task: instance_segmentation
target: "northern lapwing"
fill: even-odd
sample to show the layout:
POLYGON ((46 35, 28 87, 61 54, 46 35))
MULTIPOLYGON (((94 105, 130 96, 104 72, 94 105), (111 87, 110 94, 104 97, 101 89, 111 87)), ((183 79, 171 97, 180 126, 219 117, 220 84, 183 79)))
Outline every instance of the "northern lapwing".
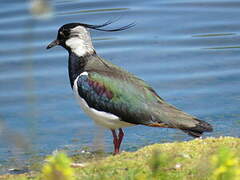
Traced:
POLYGON ((134 26, 130 24, 117 29, 105 29, 104 27, 110 24, 112 22, 107 22, 101 25, 93 25, 81 23, 71 23, 63 25, 58 31, 57 38, 46 47, 49 49, 57 45, 61 46, 67 50, 69 54, 68 65, 69 75, 71 86, 76 97, 85 113, 93 119, 95 123, 111 130, 113 138, 114 150, 113 154, 118 154, 124 134, 122 128, 137 125, 142 125, 154 127, 171 128, 179 129, 194 137, 200 137, 204 131, 208 132, 212 131, 212 126, 208 123, 188 114, 165 102, 154 90, 154 89, 145 82, 139 78, 117 66, 99 56, 93 47, 89 29, 111 32, 124 30, 134 26), (118 129, 119 130, 118 134, 114 131, 118 129))

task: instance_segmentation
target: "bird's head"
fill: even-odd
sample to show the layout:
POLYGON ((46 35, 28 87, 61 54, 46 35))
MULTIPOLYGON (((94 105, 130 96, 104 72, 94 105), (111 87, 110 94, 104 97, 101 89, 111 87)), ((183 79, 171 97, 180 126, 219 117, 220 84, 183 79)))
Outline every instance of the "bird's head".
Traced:
POLYGON ((59 28, 57 36, 57 39, 51 42, 47 47, 47 49, 49 49, 55 46, 59 45, 63 47, 70 52, 74 52, 75 54, 79 56, 83 56, 87 54, 91 54, 95 52, 92 43, 90 34, 88 30, 89 29, 93 29, 101 31, 111 32, 124 30, 130 28, 135 25, 134 24, 134 23, 115 29, 102 29, 102 27, 104 27, 112 23, 111 21, 107 21, 106 23, 99 25, 94 25, 79 23, 72 23, 66 24, 59 28))

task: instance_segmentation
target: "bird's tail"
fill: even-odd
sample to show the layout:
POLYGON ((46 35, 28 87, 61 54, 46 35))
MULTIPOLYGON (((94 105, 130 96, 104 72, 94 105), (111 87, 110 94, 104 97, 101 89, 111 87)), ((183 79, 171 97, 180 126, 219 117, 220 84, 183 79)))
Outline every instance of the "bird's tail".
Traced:
POLYGON ((156 120, 152 123, 148 124, 148 126, 160 127, 173 128, 179 129, 183 131, 189 135, 195 137, 199 137, 205 132, 209 132, 213 131, 213 130, 212 126, 208 123, 202 120, 200 120, 195 117, 183 112, 172 106, 167 104, 163 104, 161 107, 161 111, 157 111, 156 120))
POLYGON ((204 132, 212 132, 213 130, 212 126, 208 123, 204 121, 194 118, 194 120, 198 122, 194 127, 190 127, 186 128, 185 127, 179 128, 183 131, 189 135, 195 137, 200 137, 203 133, 204 132))

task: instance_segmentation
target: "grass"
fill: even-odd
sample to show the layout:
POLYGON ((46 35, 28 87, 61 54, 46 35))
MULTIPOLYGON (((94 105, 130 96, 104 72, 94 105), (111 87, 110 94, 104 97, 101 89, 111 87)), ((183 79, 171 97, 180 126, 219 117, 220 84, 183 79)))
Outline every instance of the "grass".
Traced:
POLYGON ((218 138, 196 139, 195 140, 184 142, 176 142, 172 143, 156 144, 144 147, 136 152, 123 152, 119 155, 113 156, 111 155, 106 157, 102 156, 90 156, 83 168, 72 168, 64 162, 70 163, 70 161, 84 161, 81 157, 77 158, 76 156, 70 160, 66 155, 56 156, 54 161, 52 156, 51 162, 44 165, 42 169, 42 173, 17 175, 18 176, 8 175, 2 176, 2 178, 15 180, 16 179, 39 179, 56 180, 47 177, 54 177, 45 173, 47 172, 56 173, 54 174, 60 177, 56 179, 69 180, 75 179, 94 180, 102 180, 106 179, 119 180, 149 180, 154 179, 195 180, 223 180, 227 178, 229 180, 236 180, 240 175, 240 138, 226 137, 222 137, 218 138), (66 174, 75 174, 68 177, 66 174))

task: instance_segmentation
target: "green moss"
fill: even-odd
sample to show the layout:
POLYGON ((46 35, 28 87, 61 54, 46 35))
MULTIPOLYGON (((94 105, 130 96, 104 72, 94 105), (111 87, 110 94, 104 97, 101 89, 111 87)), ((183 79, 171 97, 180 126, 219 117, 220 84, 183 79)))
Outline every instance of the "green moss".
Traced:
MULTIPOLYGON (((92 160, 89 160, 85 167, 75 168, 75 179, 94 180, 110 179, 117 180, 129 180, 162 179, 201 180, 210 180, 214 179, 219 180, 223 177, 230 177, 230 179, 235 180, 236 176, 239 172, 240 148, 240 138, 226 137, 222 137, 218 138, 196 139, 191 141, 159 144, 156 144, 144 147, 136 152, 124 152, 119 155, 113 156, 111 155, 107 157, 102 156, 99 158, 88 157, 92 160), (224 172, 229 174, 222 175, 222 166, 225 167, 224 172)), ((74 157, 75 161, 81 161, 84 159, 80 158, 74 157)), ((12 179, 17 179, 21 176, 12 176, 12 179)), ((41 175, 35 175, 33 179, 37 179, 41 175)), ((23 177, 28 175, 22 175, 23 177)))

